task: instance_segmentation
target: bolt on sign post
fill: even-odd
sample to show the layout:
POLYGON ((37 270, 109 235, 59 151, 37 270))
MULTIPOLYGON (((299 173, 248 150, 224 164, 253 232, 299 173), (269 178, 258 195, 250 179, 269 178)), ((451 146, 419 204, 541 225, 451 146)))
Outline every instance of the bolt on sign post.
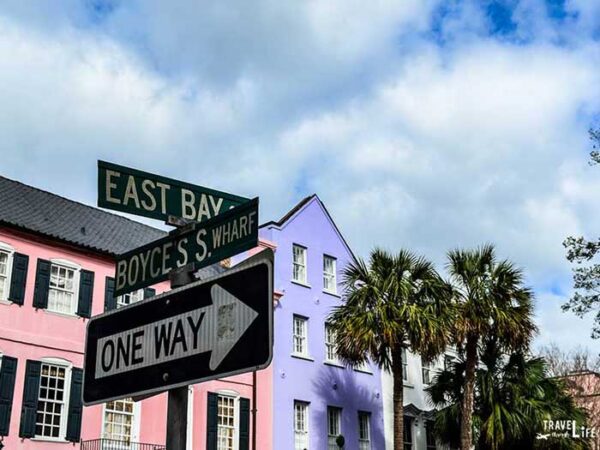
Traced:
POLYGON ((172 179, 103 161, 98 161, 98 206, 109 209, 161 220, 168 221, 169 216, 200 222, 213 218, 226 211, 246 202, 250 199, 172 179))
POLYGON ((273 251, 265 250, 241 264, 217 276, 195 282, 140 302, 93 317, 88 323, 86 341, 84 372, 84 404, 91 405, 129 396, 137 396, 161 392, 165 390, 264 368, 270 364, 272 356, 273 290, 273 251))

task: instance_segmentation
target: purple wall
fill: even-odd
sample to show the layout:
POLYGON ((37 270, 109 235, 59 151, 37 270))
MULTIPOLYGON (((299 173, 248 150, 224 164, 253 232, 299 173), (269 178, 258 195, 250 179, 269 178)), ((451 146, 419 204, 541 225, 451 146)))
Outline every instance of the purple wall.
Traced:
POLYGON ((275 289, 284 293, 275 311, 274 324, 273 401, 273 448, 280 450, 294 450, 294 433, 293 410, 294 400, 309 402, 309 418, 310 450, 327 450, 327 405, 342 408, 342 433, 346 440, 345 450, 358 450, 358 411, 371 412, 371 449, 384 449, 384 434, 381 380, 381 373, 377 367, 370 365, 371 374, 325 364, 325 339, 324 322, 333 306, 340 304, 340 298, 323 292, 323 254, 337 258, 337 273, 338 287, 343 268, 350 259, 351 255, 318 198, 314 198, 282 226, 270 225, 261 229, 261 237, 276 243, 275 262, 275 289), (294 313, 308 318, 308 348, 313 361, 292 357, 292 325, 294 313), (298 244, 307 248, 307 276, 309 288, 292 282, 292 244, 298 244))

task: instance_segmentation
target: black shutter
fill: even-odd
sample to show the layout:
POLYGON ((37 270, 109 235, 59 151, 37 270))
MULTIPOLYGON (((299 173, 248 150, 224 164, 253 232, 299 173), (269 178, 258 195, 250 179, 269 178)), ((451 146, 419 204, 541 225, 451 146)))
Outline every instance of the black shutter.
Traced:
POLYGON ((36 308, 46 309, 48 304, 48 297, 50 282, 50 269, 51 265, 50 261, 38 259, 37 263, 36 276, 34 291, 33 306, 36 308))
POLYGON ((71 384, 68 409, 68 417, 66 433, 66 440, 73 442, 79 442, 81 433, 82 417, 82 411, 83 407, 82 402, 82 392, 83 370, 78 368, 73 368, 71 374, 71 384))
POLYGON ((218 410, 218 394, 208 392, 207 396, 208 400, 207 415, 207 443, 206 450, 217 450, 217 430, 218 424, 217 420, 218 410))
POLYGON ((239 450, 249 450, 250 421, 250 400, 246 398, 240 398, 239 401, 239 450))
POLYGON ((13 398, 16 372, 17 366, 17 359, 9 356, 3 356, 1 360, 0 377, 0 436, 7 436, 9 432, 13 398))
POLYGON ((39 390, 41 371, 41 362, 37 361, 27 360, 26 367, 21 416, 19 436, 23 438, 30 438, 35 436, 36 417, 39 394, 39 390))
POLYGON ((117 303, 116 297, 114 296, 115 284, 115 279, 110 277, 105 277, 105 301, 104 310, 105 312, 111 310, 116 309, 117 303))
POLYGON ((146 299, 152 297, 156 294, 156 290, 153 288, 145 288, 144 291, 144 299, 146 299))
POLYGON ((80 272, 79 295, 77 311, 77 315, 86 318, 90 318, 91 316, 92 300, 93 296, 94 272, 89 271, 85 270, 81 270, 80 272))
POLYGON ((29 256, 18 253, 13 253, 13 262, 9 295, 8 299, 16 304, 23 305, 24 301, 29 256))

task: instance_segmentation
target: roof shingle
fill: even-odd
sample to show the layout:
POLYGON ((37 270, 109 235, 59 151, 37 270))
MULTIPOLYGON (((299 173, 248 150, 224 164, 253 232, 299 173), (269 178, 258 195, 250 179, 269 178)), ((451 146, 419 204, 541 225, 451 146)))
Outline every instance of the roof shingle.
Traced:
POLYGON ((0 223, 34 232, 72 244, 110 255, 118 255, 158 239, 165 236, 166 232, 112 213, 68 199, 46 191, 0 176, 0 223))

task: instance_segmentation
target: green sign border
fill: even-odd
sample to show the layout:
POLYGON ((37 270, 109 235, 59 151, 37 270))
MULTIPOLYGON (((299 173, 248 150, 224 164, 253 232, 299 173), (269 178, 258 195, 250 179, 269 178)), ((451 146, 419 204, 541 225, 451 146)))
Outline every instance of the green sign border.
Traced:
MULTIPOLYGON (((219 252, 214 252, 212 256, 207 256, 202 262, 194 261, 194 271, 198 270, 255 247, 258 245, 258 229, 260 228, 259 215, 259 198, 257 197, 243 204, 218 215, 201 223, 197 222, 193 223, 190 229, 182 233, 178 233, 174 229, 174 233, 145 245, 136 248, 118 256, 116 259, 115 270, 115 281, 117 278, 117 269, 119 262, 132 256, 161 245, 166 242, 179 240, 193 234, 202 229, 210 229, 219 225, 220 223, 225 222, 236 216, 240 216, 250 210, 256 210, 257 214, 257 219, 255 232, 233 244, 228 244, 220 249, 219 252)), ((115 287, 114 295, 117 296, 125 294, 135 290, 150 286, 169 279, 169 272, 147 280, 126 286, 118 291, 115 287)))
MULTIPOLYGON (((221 198, 240 205, 249 201, 251 199, 192 184, 166 177, 100 160, 98 160, 98 206, 104 208, 141 216, 162 220, 167 220, 169 215, 178 215, 168 212, 164 215, 158 208, 151 212, 144 209, 108 202, 104 197, 106 190, 106 176, 100 176, 102 170, 114 170, 126 175, 132 175, 135 177, 149 179, 174 186, 192 191, 197 194, 203 194, 221 198)), ((215 218, 216 217, 200 222, 204 223, 215 218)))

